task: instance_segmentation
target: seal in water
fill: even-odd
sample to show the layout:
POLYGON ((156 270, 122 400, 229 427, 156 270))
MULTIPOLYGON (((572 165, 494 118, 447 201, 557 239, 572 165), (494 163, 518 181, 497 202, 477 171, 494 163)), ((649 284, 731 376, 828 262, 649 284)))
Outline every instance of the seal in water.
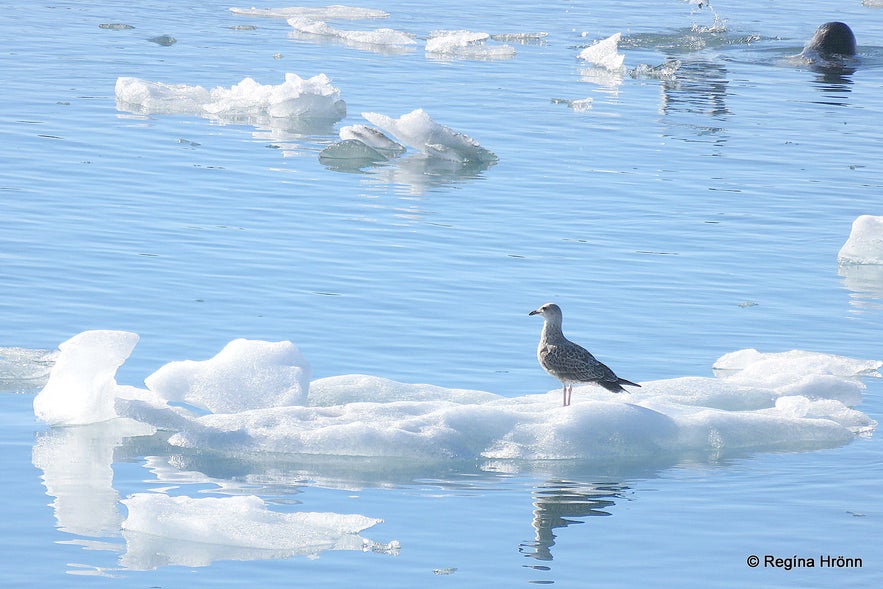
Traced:
POLYGON ((848 25, 842 22, 828 22, 820 26, 805 47, 803 52, 814 51, 823 57, 840 56, 854 56, 856 52, 856 40, 853 32, 848 25))

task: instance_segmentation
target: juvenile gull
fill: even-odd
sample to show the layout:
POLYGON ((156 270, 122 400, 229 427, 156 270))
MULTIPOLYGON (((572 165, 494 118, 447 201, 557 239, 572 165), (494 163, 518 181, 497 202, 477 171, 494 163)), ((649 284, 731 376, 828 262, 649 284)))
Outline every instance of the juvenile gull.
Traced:
POLYGON ((614 393, 626 391, 621 385, 641 386, 633 382, 620 378, 608 367, 599 361, 583 347, 567 339, 562 332, 562 312, 558 304, 548 303, 528 314, 530 315, 543 315, 544 324, 537 352, 537 357, 540 364, 549 374, 562 382, 564 399, 563 406, 570 405, 573 383, 586 382, 593 382, 614 393))

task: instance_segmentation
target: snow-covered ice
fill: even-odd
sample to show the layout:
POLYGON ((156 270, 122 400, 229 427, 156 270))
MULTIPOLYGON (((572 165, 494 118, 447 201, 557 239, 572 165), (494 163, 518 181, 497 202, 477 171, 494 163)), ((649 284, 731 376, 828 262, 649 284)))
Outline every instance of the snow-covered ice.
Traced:
POLYGON ((621 33, 616 33, 607 38, 596 42, 592 45, 583 49, 578 55, 579 58, 587 61, 598 67, 613 71, 618 71, 623 67, 625 56, 618 52, 618 45, 621 38, 621 33))
POLYGON ((131 351, 138 336, 121 332, 87 332, 65 342, 50 381, 34 402, 38 417, 52 423, 103 421, 117 414, 172 433, 169 444, 234 455, 262 453, 400 458, 429 461, 456 459, 519 459, 646 460, 699 455, 709 458, 740 452, 812 449, 846 444, 858 434, 873 430, 877 423, 854 407, 861 402, 862 376, 875 376, 882 363, 800 351, 771 354, 745 350, 723 356, 715 364, 718 377, 688 377, 645 382, 631 394, 615 395, 591 386, 578 388, 571 407, 559 407, 559 392, 504 397, 486 392, 401 383, 373 376, 349 375, 319 379, 293 396, 273 394, 292 381, 300 383, 308 368, 304 359, 282 344, 233 343, 212 361, 171 363, 149 378, 153 391, 117 385, 113 374, 131 351), (227 408, 233 391, 243 391, 234 409, 199 416, 170 402, 187 398, 196 388, 201 407, 227 408), (242 363, 238 363, 230 352, 241 345, 242 363), (259 395, 268 386, 268 399, 259 395), (71 365, 74 357, 85 361, 71 365))
POLYGON ((855 219, 849 237, 839 251, 838 260, 840 264, 870 264, 879 265, 883 264, 883 216, 862 215, 855 219))
POLYGON ((198 114, 223 119, 256 116, 264 116, 277 119, 304 118, 339 120, 345 116, 346 108, 339 91, 325 74, 321 74, 305 79, 293 73, 286 73, 284 82, 276 85, 263 85, 251 78, 246 78, 229 88, 217 87, 210 91, 200 86, 155 82, 132 77, 121 77, 116 80, 115 91, 118 110, 144 114, 198 114))

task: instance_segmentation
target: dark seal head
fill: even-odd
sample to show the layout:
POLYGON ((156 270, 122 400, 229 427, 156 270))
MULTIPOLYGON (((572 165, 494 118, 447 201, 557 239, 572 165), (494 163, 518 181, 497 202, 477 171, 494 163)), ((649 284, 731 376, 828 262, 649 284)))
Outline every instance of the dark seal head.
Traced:
POLYGON ((840 22, 829 22, 820 26, 805 47, 803 52, 813 51, 822 57, 841 56, 854 56, 856 52, 856 40, 853 32, 847 24, 840 22))

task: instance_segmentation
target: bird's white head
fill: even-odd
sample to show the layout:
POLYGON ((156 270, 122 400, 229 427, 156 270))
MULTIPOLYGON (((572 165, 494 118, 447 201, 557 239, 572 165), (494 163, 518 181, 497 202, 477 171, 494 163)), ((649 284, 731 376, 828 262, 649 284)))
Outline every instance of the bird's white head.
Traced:
POLYGON ((553 303, 547 303, 536 309, 530 312, 529 315, 542 315, 546 321, 561 323, 562 312, 559 306, 553 303))

